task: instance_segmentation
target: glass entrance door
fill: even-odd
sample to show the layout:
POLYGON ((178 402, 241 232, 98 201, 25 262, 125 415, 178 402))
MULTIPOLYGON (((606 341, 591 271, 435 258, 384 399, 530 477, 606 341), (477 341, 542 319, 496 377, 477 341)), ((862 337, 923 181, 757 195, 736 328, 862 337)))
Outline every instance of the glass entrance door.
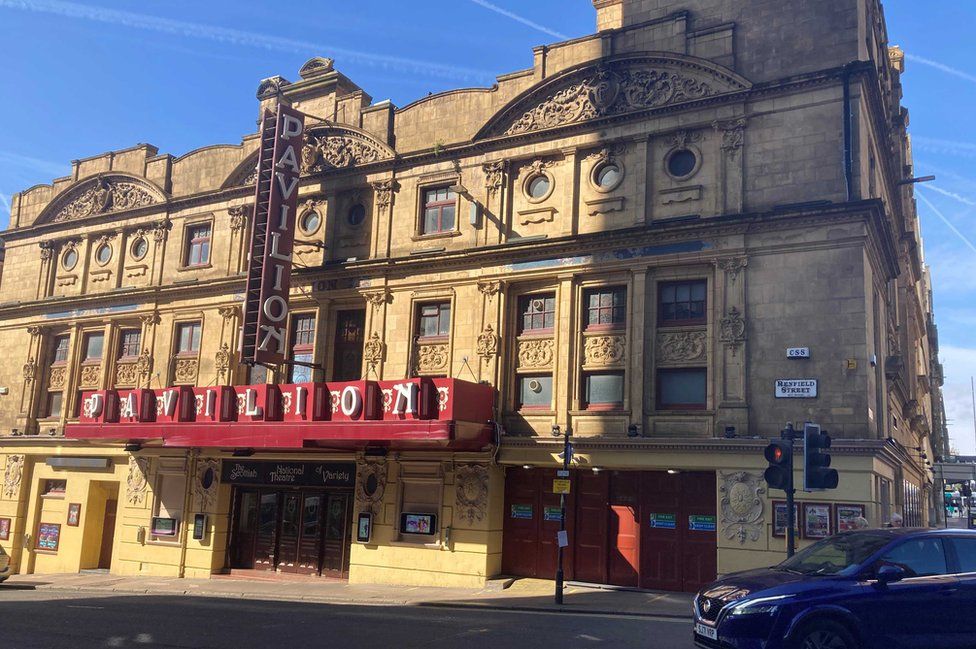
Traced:
POLYGON ((230 559, 232 568, 240 568, 249 569, 254 567, 255 542, 257 537, 258 525, 258 492, 254 490, 239 490, 237 494, 237 503, 232 534, 231 555, 230 559))
POLYGON ((261 491, 259 499, 258 526, 255 543, 254 558, 254 567, 270 570, 274 570, 275 566, 278 516, 278 492, 270 491, 261 491))
POLYGON ((326 504, 322 574, 331 576, 344 578, 348 576, 349 564, 349 550, 351 538, 352 494, 346 493, 328 493, 326 504))

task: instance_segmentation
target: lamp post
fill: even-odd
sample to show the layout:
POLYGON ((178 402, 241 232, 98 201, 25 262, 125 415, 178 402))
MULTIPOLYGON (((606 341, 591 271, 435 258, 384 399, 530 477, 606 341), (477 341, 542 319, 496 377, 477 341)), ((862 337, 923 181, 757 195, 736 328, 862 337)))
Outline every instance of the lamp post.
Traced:
MULTIPOLYGON (((557 540, 557 564, 555 594, 555 603, 559 605, 563 604, 564 569, 563 565, 564 559, 563 538, 566 534, 566 504, 565 493, 560 493, 560 530, 557 540)), ((565 479, 569 479, 569 469, 572 457, 572 448, 570 442, 570 431, 568 425, 563 436, 564 441, 563 458, 563 470, 556 473, 565 479)), ((560 433, 560 426, 553 424, 552 433, 554 437, 558 437, 560 433)))

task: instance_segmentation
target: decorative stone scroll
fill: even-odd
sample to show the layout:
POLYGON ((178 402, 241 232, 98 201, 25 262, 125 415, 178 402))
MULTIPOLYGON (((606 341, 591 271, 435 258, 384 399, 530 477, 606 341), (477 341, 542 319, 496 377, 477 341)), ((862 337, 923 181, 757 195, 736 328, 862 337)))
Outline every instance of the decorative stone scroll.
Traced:
POLYGON ((165 197, 147 184, 143 185, 126 176, 118 175, 101 175, 80 184, 77 188, 69 189, 65 198, 57 200, 52 210, 53 216, 49 219, 54 222, 64 222, 103 213, 132 209, 147 206, 165 201, 165 197))
POLYGON ((28 384, 32 383, 35 379, 37 371, 37 364, 34 358, 29 358, 28 362, 24 364, 22 369, 24 381, 28 384))
POLYGON ((302 152, 302 173, 316 173, 333 169, 341 169, 361 166, 394 157, 393 150, 381 143, 370 139, 364 134, 351 129, 331 125, 326 127, 313 129, 308 132, 302 152))
POLYGON ((737 281, 738 277, 747 265, 747 258, 743 257, 731 257, 717 260, 717 266, 726 273, 730 284, 733 284, 737 281))
POLYGON ((219 381, 223 382, 230 367, 231 361, 231 353, 227 342, 223 342, 220 348, 215 354, 215 369, 217 372, 219 381))
POLYGON ((734 120, 713 122, 713 128, 718 131, 721 131, 723 135, 722 149, 728 153, 730 157, 734 159, 743 146, 744 140, 744 131, 747 121, 743 118, 734 120))
POLYGON ((367 364, 368 371, 374 372, 382 361, 385 350, 385 344, 382 340, 377 332, 373 332, 364 346, 364 359, 367 364))
POLYGON ((387 466, 384 460, 383 462, 362 462, 357 465, 356 503, 360 512, 371 512, 375 514, 379 514, 384 496, 387 479, 387 466))
POLYGON ((87 365, 82 367, 80 377, 80 388, 97 388, 101 377, 101 364, 95 365, 87 365))
POLYGON ((376 181, 370 183, 375 193, 376 205, 379 210, 386 210, 392 203, 393 194, 399 190, 399 185, 393 178, 388 180, 376 181))
POLYGON ((501 282, 497 280, 484 280, 477 283, 479 292, 486 296, 489 302, 491 302, 496 294, 500 291, 501 286, 501 282))
POLYGON ((48 385, 49 389, 61 389, 64 387, 66 378, 66 367, 62 366, 52 367, 49 373, 48 385))
POLYGON ((499 336, 495 333, 492 324, 487 324, 484 330, 478 337, 476 350, 479 357, 488 362, 498 354, 499 336))
POLYGON ((128 468, 126 497, 128 503, 134 505, 142 505, 145 499, 147 485, 148 483, 149 459, 130 455, 128 468))
POLYGON ((485 175, 485 186, 488 198, 490 199, 500 190, 504 183, 505 175, 508 169, 508 161, 503 160, 485 163, 482 166, 485 175))
POLYGON ((731 307, 728 311, 727 315, 721 319, 720 326, 720 339, 731 350, 733 357, 736 356, 738 349, 746 341, 746 326, 745 321, 740 311, 735 307, 731 307))
POLYGON ((518 341, 518 349, 517 353, 518 361, 518 365, 520 369, 545 369, 552 366, 554 355, 554 341, 551 339, 528 339, 518 341))
POLYGON ((198 372, 198 359, 194 358, 185 358, 183 359, 177 359, 174 368, 174 379, 176 383, 185 384, 193 384, 196 380, 198 372))
POLYGON ((727 539, 736 539, 742 545, 748 540, 753 541, 758 540, 764 528, 764 511, 762 495, 767 491, 762 484, 760 475, 746 472, 736 472, 730 473, 720 472, 722 483, 720 487, 723 531, 727 539))
MULTIPOLYGON (((239 231, 245 228, 248 216, 253 212, 253 205, 238 205, 228 209, 230 220, 230 224, 232 231, 239 231)), ((255 178, 252 182, 256 182, 256 169, 254 172, 255 178)), ((243 184, 247 184, 246 179, 243 184)))
POLYGON ((7 459, 4 474, 3 492, 5 497, 9 498, 13 498, 17 493, 21 484, 23 475, 24 459, 24 455, 9 455, 7 459))
POLYGON ((192 484, 194 493, 198 500, 200 511, 208 511, 216 501, 219 484, 220 462, 217 458, 204 458, 197 461, 195 476, 192 484))
POLYGON ((417 370, 421 373, 435 373, 446 369, 448 364, 448 345, 445 343, 429 343, 427 344, 418 344, 416 352, 416 364, 417 370))
POLYGON ((392 293, 386 288, 376 290, 364 291, 361 294, 368 303, 372 305, 375 310, 392 301, 392 293))
POLYGON ((485 518, 487 508, 489 480, 488 468, 483 465, 461 465, 455 469, 455 483, 456 513, 460 520, 472 524, 485 518))
POLYGON ((620 364, 623 360, 626 347, 626 337, 621 335, 608 335, 604 336, 589 336, 584 339, 584 361, 586 365, 610 366, 620 364))
POLYGON ((139 373, 138 365, 136 361, 118 362, 115 369, 115 378, 114 383, 115 387, 132 387, 138 385, 139 373))
POLYGON ((685 363, 705 360, 707 355, 707 336, 705 331, 689 331, 685 332, 663 332, 657 335, 657 359, 659 363, 685 363))

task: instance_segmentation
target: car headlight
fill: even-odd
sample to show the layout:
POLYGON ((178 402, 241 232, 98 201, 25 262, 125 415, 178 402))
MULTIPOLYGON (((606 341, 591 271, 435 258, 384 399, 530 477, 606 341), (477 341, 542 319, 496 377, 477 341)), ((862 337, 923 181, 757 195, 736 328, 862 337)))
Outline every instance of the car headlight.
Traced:
POLYGON ((783 595, 742 601, 731 605, 728 615, 733 616, 742 616, 749 615, 770 614, 776 612, 781 605, 787 600, 793 597, 792 595, 783 595))

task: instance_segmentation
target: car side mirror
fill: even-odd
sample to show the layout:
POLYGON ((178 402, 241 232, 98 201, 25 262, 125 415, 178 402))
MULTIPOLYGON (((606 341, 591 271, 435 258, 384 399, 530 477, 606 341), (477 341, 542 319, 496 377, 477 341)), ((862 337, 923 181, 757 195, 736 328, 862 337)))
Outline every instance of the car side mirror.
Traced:
POLYGON ((900 567, 892 565, 883 565, 877 570, 876 579, 880 585, 886 585, 900 581, 906 577, 906 573, 904 569, 900 567))

